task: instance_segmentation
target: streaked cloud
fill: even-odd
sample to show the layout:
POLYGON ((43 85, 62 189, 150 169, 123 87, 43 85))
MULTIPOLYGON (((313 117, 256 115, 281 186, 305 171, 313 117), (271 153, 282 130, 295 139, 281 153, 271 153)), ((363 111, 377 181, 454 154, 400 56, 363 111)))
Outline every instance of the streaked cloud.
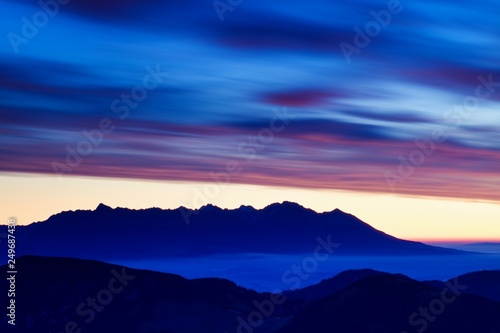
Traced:
MULTIPOLYGON (((317 0, 307 2, 273 1, 245 1, 221 21, 210 2, 182 1, 98 1, 70 0, 26 43, 18 45, 19 53, 15 53, 9 39, 4 37, 0 52, 0 171, 54 174, 53 162, 65 164, 68 150, 87 138, 81 133, 98 128, 102 119, 109 119, 116 127, 71 171, 73 175, 212 182, 209 174, 223 169, 228 160, 238 160, 244 171, 231 180, 238 183, 352 190, 367 192, 390 192, 384 173, 397 171, 402 157, 407 159, 418 146, 414 140, 429 140, 436 129, 445 130, 448 136, 405 181, 398 184, 396 192, 410 195, 452 197, 500 201, 499 148, 500 65, 497 60, 500 43, 496 33, 500 24, 494 2, 485 0, 474 3, 474 10, 465 10, 465 2, 401 1, 405 8, 348 64, 339 46, 340 42, 353 43, 356 26, 363 27, 373 18, 370 12, 384 10, 388 2, 368 0, 346 3, 317 0), (112 103, 141 83, 147 66, 159 66, 171 74, 122 120, 112 109, 112 103), (275 110, 285 107, 293 118, 250 162, 238 149, 239 145, 269 126, 275 110), (458 127, 450 122, 447 113, 475 93, 484 80, 490 84, 481 91, 490 93, 458 127)), ((0 33, 6 37, 11 32, 22 35, 23 17, 30 19, 41 9, 37 1, 1 1, 0 33)))

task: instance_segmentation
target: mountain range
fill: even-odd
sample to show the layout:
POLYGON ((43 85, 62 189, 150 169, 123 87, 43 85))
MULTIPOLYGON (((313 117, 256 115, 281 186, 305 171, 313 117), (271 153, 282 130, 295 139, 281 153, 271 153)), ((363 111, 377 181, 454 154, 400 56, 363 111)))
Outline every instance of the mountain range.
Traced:
POLYGON ((17 227, 15 235, 18 239, 20 255, 62 256, 101 260, 158 258, 171 257, 189 257, 214 254, 237 253, 270 253, 285 254, 310 253, 318 244, 318 239, 331 244, 337 244, 336 254, 375 255, 459 255, 465 252, 426 245, 422 243, 398 239, 374 228, 352 215, 337 209, 329 212, 319 213, 290 202, 284 202, 270 205, 259 210, 249 206, 242 206, 237 209, 222 209, 210 204, 194 211, 183 207, 171 210, 164 210, 157 208, 134 210, 123 208, 111 208, 101 203, 95 210, 66 211, 52 216, 45 221, 17 227))
MULTIPOLYGON (((500 286, 500 271, 477 272, 455 278, 436 286, 437 281, 419 282, 399 274, 391 274, 370 270, 347 271, 311 287, 285 292, 280 294, 260 293, 240 287, 228 280, 211 278, 189 280, 177 275, 128 268, 96 261, 67 258, 24 256, 17 260, 18 274, 16 284, 18 310, 15 331, 26 333, 54 332, 75 333, 87 332, 160 333, 254 333, 294 333, 325 332, 350 333, 402 333, 419 332, 500 333, 500 304, 497 291, 500 286)), ((2 332, 8 332, 12 327, 2 320, 0 327, 2 332)), ((0 288, 7 291, 9 281, 1 279, 0 288)), ((7 271, 7 266, 1 266, 1 271, 7 271)))
MULTIPOLYGON (((27 333, 133 332, 138 333, 368 333, 441 333, 445 332, 474 333, 500 333, 500 271, 486 270, 473 272, 442 280, 416 280, 402 274, 387 273, 382 269, 349 269, 335 275, 345 263, 351 268, 361 261, 372 268, 385 259, 393 273, 396 263, 404 262, 424 270, 467 271, 465 262, 479 261, 498 268, 496 256, 442 248, 396 238, 374 228, 352 215, 338 209, 320 214, 290 201, 270 205, 262 209, 245 206, 235 209, 222 209, 210 204, 194 211, 183 207, 170 210, 156 208, 137 210, 111 207, 101 204, 94 210, 67 211, 51 216, 48 220, 16 227, 16 269, 15 298, 17 306, 16 331, 27 333), (262 293, 233 283, 245 275, 249 279, 257 278, 260 274, 285 288, 262 293), (201 276, 216 276, 211 278, 188 278, 170 272, 179 273, 178 265, 183 263, 190 270, 199 270, 201 276), (136 269, 120 263, 135 260, 149 269, 148 260, 161 264, 161 271, 136 269), (233 272, 231 280, 223 279, 212 259, 215 255, 233 272), (326 279, 306 281, 313 273, 326 279), (329 264, 323 263, 334 252, 336 257, 329 264), (315 272, 321 262, 322 273, 315 272)), ((8 279, 1 279, 0 288, 7 290, 12 287, 8 279)), ((5 320, 0 323, 1 332, 11 330, 11 326, 5 320)))

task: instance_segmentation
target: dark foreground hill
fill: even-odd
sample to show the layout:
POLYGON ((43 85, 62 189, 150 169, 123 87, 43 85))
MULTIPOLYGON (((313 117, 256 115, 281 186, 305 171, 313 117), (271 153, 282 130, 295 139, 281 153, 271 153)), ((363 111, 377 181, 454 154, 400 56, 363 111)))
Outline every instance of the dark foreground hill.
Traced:
MULTIPOLYGON (((493 300, 500 301, 500 270, 486 270, 464 274, 457 277, 462 283, 468 286, 467 293, 485 297, 493 300)), ((436 281, 427 281, 428 284, 440 288, 442 288, 445 284, 444 282, 436 281)))
POLYGON ((379 275, 387 275, 385 273, 370 269, 362 269, 360 270, 350 270, 342 272, 331 278, 324 280, 317 284, 303 288, 289 291, 285 291, 285 295, 290 299, 299 299, 308 303, 315 301, 319 299, 333 294, 347 287, 357 281, 367 277, 379 275))
POLYGON ((131 259, 160 258, 168 256, 196 256, 226 253, 275 253, 284 254, 311 253, 320 243, 335 244, 335 254, 384 255, 419 255, 460 254, 460 251, 429 246, 421 243, 398 239, 375 229, 352 215, 343 212, 337 209, 330 212, 318 213, 294 203, 285 202, 280 204, 273 204, 260 210, 245 206, 233 210, 223 209, 209 205, 197 210, 181 208, 173 210, 163 210, 155 208, 143 210, 133 210, 122 208, 113 209, 101 204, 95 211, 69 211, 52 216, 46 221, 18 227, 16 231, 17 243, 24 245, 17 249, 21 255, 31 254, 36 255, 77 257, 89 259, 107 260, 124 258, 131 259))
MULTIPOLYGON (((402 276, 367 270, 345 272, 319 285, 300 291, 276 295, 248 290, 222 279, 202 279, 188 280, 177 275, 132 269, 100 262, 76 259, 26 256, 17 260, 16 301, 17 309, 15 330, 2 319, 0 331, 30 333, 51 332, 92 333, 111 332, 136 333, 250 333, 257 332, 272 333, 325 332, 348 333, 386 333, 417 332, 425 326, 426 332, 500 333, 500 303, 486 298, 466 294, 461 281, 454 281, 441 289, 402 276)), ((7 279, 1 279, 0 284, 2 290, 8 290, 7 279)), ((6 273, 7 267, 2 265, 1 270, 6 273)))
MULTIPOLYGON (((271 295, 242 288, 227 280, 213 278, 189 280, 176 275, 143 270, 137 270, 95 261, 67 258, 25 256, 17 260, 16 301, 17 307, 16 332, 31 333, 54 332, 91 332, 96 333, 123 332, 151 332, 174 333, 187 332, 212 333, 235 332, 239 324, 238 317, 245 317, 257 308, 254 303, 260 304, 271 299, 271 295)), ((275 331, 278 325, 291 315, 291 308, 297 305, 293 302, 288 302, 273 311, 273 315, 261 325, 262 330, 271 332, 275 331)), ((5 332, 9 326, 3 317, 0 332, 5 332)), ((0 285, 3 290, 7 290, 7 280, 2 278, 0 285)), ((6 272, 8 267, 2 266, 2 272, 6 272)))
POLYGON ((289 324, 277 332, 280 333, 323 333, 338 332, 361 333, 369 332, 378 333, 403 333, 418 332, 439 333, 451 332, 470 333, 478 332, 493 333, 500 333, 500 303, 484 298, 465 293, 466 287, 458 279, 444 288, 438 289, 423 283, 415 281, 403 275, 388 275, 375 275, 362 279, 337 293, 318 300, 297 313, 289 324))

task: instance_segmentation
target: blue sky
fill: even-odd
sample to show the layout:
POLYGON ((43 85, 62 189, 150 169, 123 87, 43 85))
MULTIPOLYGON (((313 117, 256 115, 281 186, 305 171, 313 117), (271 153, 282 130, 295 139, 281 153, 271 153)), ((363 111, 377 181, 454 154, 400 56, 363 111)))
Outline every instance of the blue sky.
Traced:
POLYGON ((242 171, 231 175, 231 182, 244 184, 334 189, 364 192, 393 193, 429 197, 450 197, 499 202, 499 158, 500 49, 498 4, 493 1, 333 1, 241 1, 220 16, 212 1, 124 1, 70 0, 48 16, 37 2, 32 0, 0 1, 0 32, 3 37, 0 46, 0 171, 6 174, 14 173, 186 181, 212 181, 211 173, 226 172, 228 163, 236 163, 242 171), (148 96, 128 109, 126 118, 111 105, 141 85, 153 69, 161 74, 156 88, 146 90, 148 96), (95 136, 90 153, 68 160, 68 150, 78 151, 78 144, 89 139, 82 133, 98 129, 103 120, 111 122, 112 131, 95 136), (27 35, 26 19, 32 23, 35 15, 38 31, 27 35), (356 30, 373 35, 360 46, 356 30), (347 57, 340 44, 356 47, 358 51, 347 57), (375 16, 385 17, 384 24, 374 23, 375 16), (396 8, 387 20, 388 8, 396 8))

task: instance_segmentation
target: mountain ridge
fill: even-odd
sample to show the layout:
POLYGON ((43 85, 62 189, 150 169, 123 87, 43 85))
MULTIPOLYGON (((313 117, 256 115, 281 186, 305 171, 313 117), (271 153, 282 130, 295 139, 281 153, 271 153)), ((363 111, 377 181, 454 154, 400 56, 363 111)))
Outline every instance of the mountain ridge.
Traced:
MULTIPOLYGON (((139 269, 92 260, 35 256, 18 257, 18 265, 24 272, 18 275, 16 285, 19 292, 16 301, 24 305, 18 309, 16 327, 25 333, 60 332, 70 323, 77 328, 95 333, 108 332, 181 333, 185 332, 208 333, 243 332, 288 333, 330 332, 349 333, 398 333, 412 326, 409 317, 422 306, 428 307, 443 295, 442 288, 428 285, 401 274, 393 274, 370 270, 351 270, 336 275, 328 280, 337 281, 338 285, 328 292, 316 288, 321 284, 283 294, 261 293, 237 285, 229 280, 216 278, 186 279, 180 275, 139 269), (292 294, 313 290, 313 296, 306 300, 292 294), (21 291, 30 289, 30 294, 21 291), (39 287, 29 289, 33 284, 39 287), (105 294, 113 296, 104 299, 105 294)), ((455 332, 470 333, 500 331, 500 302, 469 294, 465 291, 459 295, 431 322, 426 323, 429 333, 455 332)), ((5 288, 9 282, 4 278, 0 283, 0 287, 5 288)), ((0 321, 0 330, 8 327, 6 321, 0 321)), ((447 297, 452 296, 452 290, 447 290, 447 297)), ((7 266, 3 264, 0 268, 7 270, 7 266)))
POLYGON ((467 252, 430 246, 422 243, 399 239, 375 228, 355 216, 336 209, 329 212, 318 213, 293 202, 284 202, 269 205, 261 209, 248 208, 224 209, 211 205, 206 205, 197 210, 169 209, 152 208, 136 210, 125 208, 112 208, 104 204, 99 204, 95 210, 85 210, 67 211, 52 215, 45 221, 17 227, 16 233, 20 243, 24 244, 19 253, 50 256, 64 253, 72 257, 79 257, 91 259, 107 259, 112 256, 149 258, 167 256, 194 256, 229 253, 266 253, 287 254, 310 253, 317 245, 318 239, 331 239, 332 243, 340 244, 336 254, 405 255, 426 255, 430 254, 459 255, 467 252), (186 213, 191 214, 186 222, 186 213))

